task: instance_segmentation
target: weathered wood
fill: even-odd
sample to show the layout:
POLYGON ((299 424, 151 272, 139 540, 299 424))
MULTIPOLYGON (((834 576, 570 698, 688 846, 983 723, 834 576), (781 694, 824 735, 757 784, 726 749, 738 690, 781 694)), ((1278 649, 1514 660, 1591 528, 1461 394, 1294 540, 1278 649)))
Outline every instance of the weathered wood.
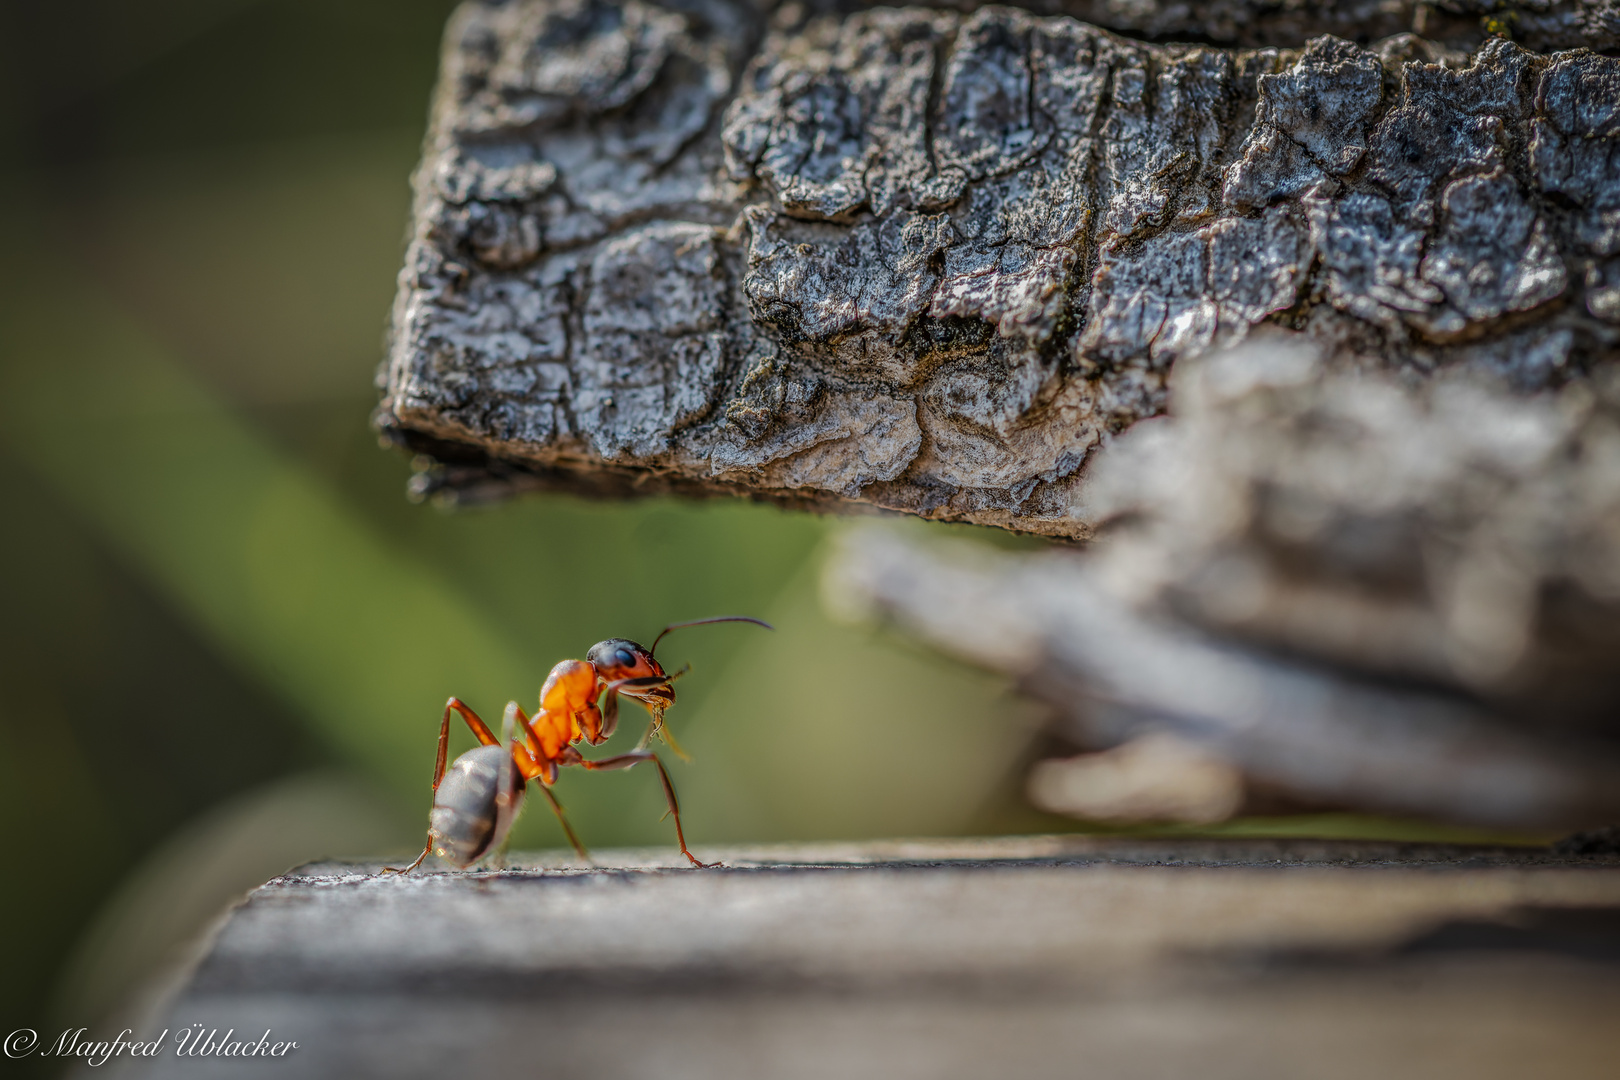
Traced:
MULTIPOLYGON (((1545 851, 1362 843, 1019 838, 713 850, 730 868, 696 873, 634 851, 601 853, 606 869, 583 869, 560 857, 518 858, 508 871, 378 878, 375 864, 321 864, 298 869, 258 889, 230 918, 170 1012, 171 1025, 197 1024, 298 1040, 291 1066, 302 1077, 543 1075, 549 1077, 980 1077, 988 1075, 1122 1077, 1611 1076, 1617 1044, 1612 1021, 1620 1001, 1620 859, 1556 857, 1545 851)), ((237 1075, 231 1062, 165 1059, 151 1076, 237 1075)))
MULTIPOLYGON (((1164 409, 1166 373, 1177 358, 1231 342, 1265 321, 1306 331, 1338 352, 1409 370, 1464 365, 1504 373, 1523 388, 1559 383, 1613 352, 1620 337, 1620 59, 1527 49, 1484 33, 1473 0, 1443 5, 1079 4, 1061 10, 1153 35, 1195 34, 1233 47, 1144 44, 1053 14, 1005 8, 840 10, 819 5, 753 6, 718 1, 468 3, 454 16, 416 196, 415 225, 396 310, 379 423, 397 439, 450 466, 423 474, 417 488, 483 496, 539 485, 605 491, 736 491, 820 506, 878 506, 1052 534, 1086 536, 1077 505, 1080 469, 1104 435, 1164 409), (1310 36, 1327 30, 1361 39, 1416 29, 1366 46, 1310 36)), ((1620 39, 1611 7, 1596 4, 1527 5, 1495 20, 1534 49, 1615 46, 1620 39)))

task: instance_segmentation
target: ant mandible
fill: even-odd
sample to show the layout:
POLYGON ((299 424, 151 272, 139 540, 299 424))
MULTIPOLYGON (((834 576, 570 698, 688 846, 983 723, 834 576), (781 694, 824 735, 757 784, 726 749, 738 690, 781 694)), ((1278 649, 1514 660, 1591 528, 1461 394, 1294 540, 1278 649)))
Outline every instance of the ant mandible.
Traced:
POLYGON ((566 659, 554 665, 540 691, 538 711, 530 718, 515 700, 506 706, 504 724, 505 748, 477 713, 455 696, 447 701, 441 721, 433 783, 434 800, 426 846, 410 867, 384 869, 384 873, 408 873, 418 867, 430 852, 462 869, 503 843, 530 780, 536 780, 575 851, 583 858, 590 858, 551 790, 560 767, 572 765, 595 771, 627 769, 648 760, 657 768, 681 852, 696 868, 708 867, 687 849, 675 790, 663 762, 646 744, 656 734, 680 757, 686 756, 664 725, 663 714, 675 701, 673 682, 689 668, 668 675, 653 655, 661 639, 674 629, 728 622, 745 622, 773 629, 767 622, 747 616, 722 616, 666 625, 648 649, 629 639, 609 639, 592 646, 584 660, 566 659), (616 730, 620 695, 642 702, 651 715, 650 726, 634 750, 605 759, 587 760, 573 744, 582 740, 593 747, 606 741, 616 730), (457 758, 445 777, 451 713, 460 715, 481 745, 457 758))

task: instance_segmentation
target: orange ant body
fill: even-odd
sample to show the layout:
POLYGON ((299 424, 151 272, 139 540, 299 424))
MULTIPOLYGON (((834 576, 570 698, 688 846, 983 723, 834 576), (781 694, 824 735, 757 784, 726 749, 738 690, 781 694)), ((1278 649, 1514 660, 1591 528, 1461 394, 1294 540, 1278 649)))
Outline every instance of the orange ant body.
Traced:
POLYGON ((426 846, 414 863, 402 869, 385 868, 385 872, 410 873, 432 852, 463 869, 502 843, 530 780, 536 780, 576 852, 583 858, 589 857, 551 789, 562 766, 576 766, 595 771, 626 769, 650 759, 657 769, 682 853, 696 867, 706 867, 686 847, 675 790, 663 762, 645 745, 656 734, 680 756, 686 757, 664 727, 663 714, 675 701, 674 683, 687 669, 668 675, 653 655, 661 639, 673 629, 724 622, 746 622, 773 629, 761 620, 743 616, 723 616, 667 625, 648 649, 628 639, 609 639, 592 646, 584 660, 568 659, 555 664, 540 690, 538 710, 531 718, 515 700, 507 705, 504 720, 509 737, 507 750, 477 713, 455 696, 447 701, 441 721, 433 783, 434 801, 426 846), (587 760, 574 744, 601 745, 616 731, 620 695, 642 702, 651 715, 650 726, 635 750, 604 759, 587 760), (481 745, 459 757, 445 777, 451 713, 460 715, 481 745))

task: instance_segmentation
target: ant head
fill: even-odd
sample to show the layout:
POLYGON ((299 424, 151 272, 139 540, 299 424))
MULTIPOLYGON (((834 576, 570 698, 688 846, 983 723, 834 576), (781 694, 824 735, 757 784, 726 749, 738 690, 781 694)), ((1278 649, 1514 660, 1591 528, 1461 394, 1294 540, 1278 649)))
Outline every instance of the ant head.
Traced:
POLYGON ((663 675, 664 671, 653 656, 651 650, 629 639, 609 639, 592 646, 585 658, 596 668, 600 678, 606 682, 663 675))
MULTIPOLYGON (((596 669, 600 685, 604 683, 611 684, 622 680, 659 678, 666 674, 648 649, 629 639, 608 639, 593 646, 587 653, 587 659, 596 669)), ((621 686, 617 692, 655 708, 666 707, 674 702, 674 688, 665 681, 639 686, 621 686)))
POLYGON ((770 625, 760 620, 744 616, 720 616, 667 625, 649 648, 628 639, 610 639, 597 643, 587 652, 586 659, 596 670, 601 683, 613 683, 628 680, 647 680, 641 685, 622 686, 617 692, 655 707, 671 705, 675 699, 674 689, 663 668, 654 657, 654 652, 664 636, 674 629, 725 622, 749 622, 769 629, 770 625))

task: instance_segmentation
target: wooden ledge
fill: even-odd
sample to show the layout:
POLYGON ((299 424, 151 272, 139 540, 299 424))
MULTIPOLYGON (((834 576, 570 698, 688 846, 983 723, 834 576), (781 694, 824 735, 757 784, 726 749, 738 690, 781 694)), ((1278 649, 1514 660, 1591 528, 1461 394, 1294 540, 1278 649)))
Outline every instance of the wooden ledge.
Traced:
MULTIPOLYGON (((704 849, 729 865, 717 871, 682 870, 662 852, 600 852, 596 868, 550 853, 514 857, 508 870, 378 877, 375 862, 307 865, 265 884, 233 912, 169 1012, 171 1025, 199 1023, 297 1039, 299 1076, 435 1076, 532 1070, 547 1076, 979 1076, 1012 1070, 1033 1075, 1210 1076, 1529 1075, 1608 1076, 1613 1060, 1612 1018, 1620 1004, 1620 858, 1553 856, 1548 850, 1359 842, 1042 837, 704 849)), ((163 1060, 156 1075, 206 1075, 229 1064, 163 1060)))

